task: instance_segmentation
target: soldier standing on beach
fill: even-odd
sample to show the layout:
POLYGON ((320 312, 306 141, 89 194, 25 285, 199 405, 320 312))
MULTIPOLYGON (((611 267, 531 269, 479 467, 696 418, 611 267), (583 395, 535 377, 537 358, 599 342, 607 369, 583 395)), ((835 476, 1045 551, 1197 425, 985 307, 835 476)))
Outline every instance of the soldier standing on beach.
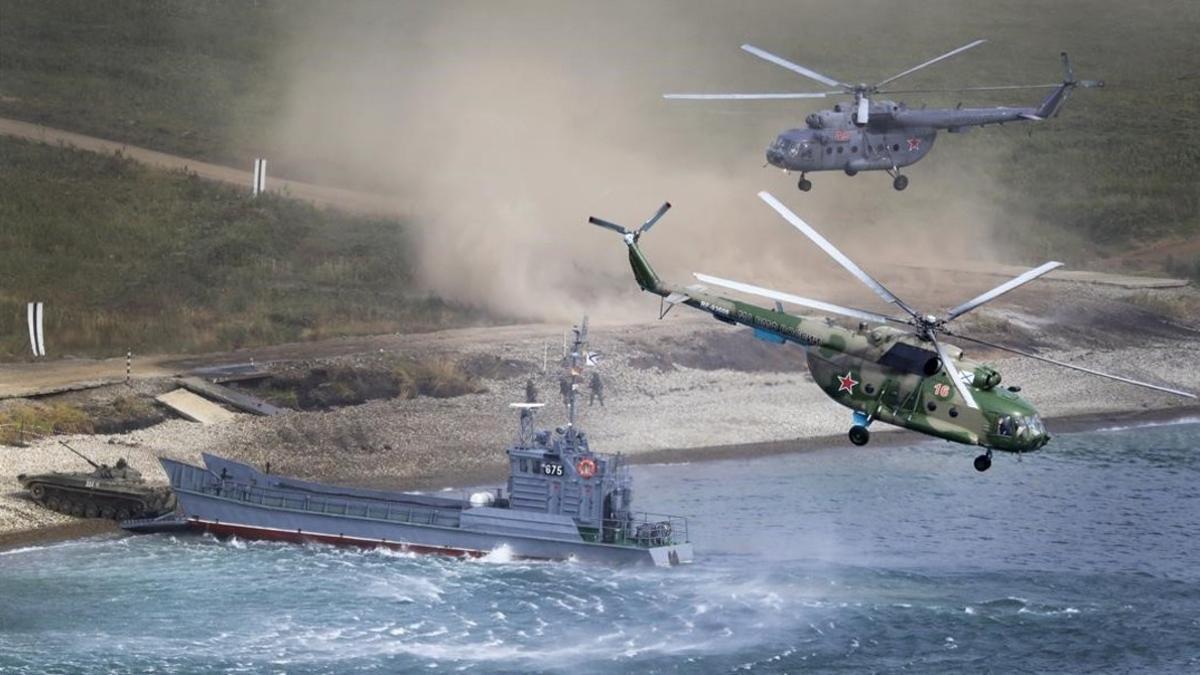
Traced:
POLYGON ((589 385, 590 392, 589 405, 590 406, 598 399, 602 407, 604 407, 603 388, 603 384, 599 373, 593 372, 589 385))
POLYGON ((568 405, 572 387, 571 379, 565 375, 559 378, 560 386, 560 393, 562 397, 564 405, 568 405))

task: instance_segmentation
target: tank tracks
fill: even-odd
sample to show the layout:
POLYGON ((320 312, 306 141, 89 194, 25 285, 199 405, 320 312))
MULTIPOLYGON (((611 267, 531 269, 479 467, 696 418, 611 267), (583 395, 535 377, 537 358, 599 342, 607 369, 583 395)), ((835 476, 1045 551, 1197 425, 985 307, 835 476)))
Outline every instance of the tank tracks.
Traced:
POLYGON ((34 502, 45 508, 65 515, 121 521, 133 518, 158 516, 175 508, 176 498, 169 488, 155 488, 142 495, 122 494, 36 482, 27 487, 34 502))

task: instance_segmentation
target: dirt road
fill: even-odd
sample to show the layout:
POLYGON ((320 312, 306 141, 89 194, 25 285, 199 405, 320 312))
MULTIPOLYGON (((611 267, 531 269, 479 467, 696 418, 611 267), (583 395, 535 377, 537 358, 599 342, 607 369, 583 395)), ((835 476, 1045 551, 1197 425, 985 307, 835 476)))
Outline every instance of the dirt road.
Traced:
MULTIPOLYGON (((66 144, 80 149, 104 153, 120 152, 126 156, 148 165, 169 170, 187 171, 206 179, 244 187, 249 192, 254 178, 252 172, 175 156, 147 149, 17 120, 0 118, 0 134, 52 144, 66 144)), ((401 205, 384 196, 272 177, 268 163, 267 191, 305 200, 321 206, 328 206, 359 213, 393 215, 401 212, 401 205)))
MULTIPOLYGON (((198 368, 254 362, 260 364, 285 361, 316 360, 383 351, 398 353, 417 351, 424 353, 435 351, 454 352, 466 346, 490 340, 526 340, 542 338, 557 345, 561 338, 562 326, 542 324, 465 328, 426 333, 401 334, 340 338, 312 342, 287 344, 197 355, 134 355, 131 377, 136 380, 181 374, 198 368)), ((106 359, 61 359, 32 363, 0 364, 0 400, 45 395, 123 382, 126 374, 126 358, 122 356, 106 359)))

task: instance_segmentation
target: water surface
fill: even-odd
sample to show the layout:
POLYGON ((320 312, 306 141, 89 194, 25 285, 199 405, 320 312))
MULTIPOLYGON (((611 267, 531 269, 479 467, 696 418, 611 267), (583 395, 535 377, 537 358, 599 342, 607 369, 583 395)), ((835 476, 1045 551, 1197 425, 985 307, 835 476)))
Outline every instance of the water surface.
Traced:
POLYGON ((678 569, 617 569, 584 564, 512 562, 501 553, 473 562, 387 552, 166 536, 108 536, 0 553, 0 672, 229 671, 346 672, 466 671, 471 672, 957 672, 1200 672, 1200 459, 1200 423, 1058 436, 1046 450, 1021 461, 1002 455, 985 475, 971 469, 972 451, 936 441, 909 448, 843 448, 742 461, 635 467, 638 508, 689 515, 698 563, 678 569))

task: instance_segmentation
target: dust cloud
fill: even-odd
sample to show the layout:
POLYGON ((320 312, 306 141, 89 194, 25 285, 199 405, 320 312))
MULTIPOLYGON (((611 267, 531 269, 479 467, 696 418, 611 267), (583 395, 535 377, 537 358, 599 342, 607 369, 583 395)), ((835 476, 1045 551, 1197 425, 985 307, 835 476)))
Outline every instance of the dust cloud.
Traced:
POLYGON ((675 206, 642 245, 663 278, 687 285, 696 270, 815 296, 848 278, 755 197, 758 190, 769 190, 852 255, 871 260, 930 261, 940 257, 991 258, 991 233, 1002 216, 989 206, 993 167, 942 147, 909 171, 914 185, 896 194, 885 174, 812 174, 815 191, 801 195, 790 177, 764 165, 763 151, 778 131, 802 125, 805 113, 833 102, 666 102, 660 94, 672 91, 805 91, 819 86, 739 51, 747 41, 842 79, 879 79, 962 42, 961 35, 924 25, 905 30, 921 40, 897 63, 883 44, 869 57, 845 39, 847 25, 868 33, 908 19, 888 2, 842 3, 640 3, 478 2, 293 5, 286 64, 286 104, 271 141, 282 155, 307 162, 313 180, 385 192, 407 207, 403 215, 414 230, 418 280, 430 293, 511 316, 562 322, 587 311, 600 320, 619 320, 633 311, 649 316, 658 306, 638 296, 619 237, 585 223, 590 214, 635 227, 667 199, 675 206))

